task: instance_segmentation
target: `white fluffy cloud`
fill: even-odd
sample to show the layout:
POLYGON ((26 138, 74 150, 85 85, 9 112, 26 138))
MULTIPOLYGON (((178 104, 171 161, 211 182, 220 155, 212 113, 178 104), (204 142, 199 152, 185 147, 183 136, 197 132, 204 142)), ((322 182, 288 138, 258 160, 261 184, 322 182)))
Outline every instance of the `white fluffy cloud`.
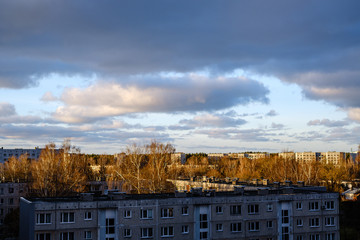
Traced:
MULTIPOLYGON (((161 85, 149 86, 138 84, 129 84, 127 85, 114 82, 99 82, 84 89, 74 88, 68 89, 62 94, 61 100, 65 104, 57 108, 53 116, 60 121, 72 123, 88 122, 100 119, 105 117, 116 116, 133 113, 156 112, 186 112, 225 109, 240 104, 246 104, 253 101, 257 101, 265 103, 268 101, 267 96, 268 90, 260 83, 251 79, 241 78, 207 77, 194 74, 189 74, 187 77, 179 79, 174 83, 161 85)), ((162 79, 162 81, 172 81, 169 79, 162 79)))

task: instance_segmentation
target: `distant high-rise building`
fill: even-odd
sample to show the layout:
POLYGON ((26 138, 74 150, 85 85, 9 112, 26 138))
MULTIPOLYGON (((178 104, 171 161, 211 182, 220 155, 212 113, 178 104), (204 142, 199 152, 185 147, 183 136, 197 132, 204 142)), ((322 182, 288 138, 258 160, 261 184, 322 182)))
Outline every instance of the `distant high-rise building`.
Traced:
POLYGON ((3 163, 13 156, 17 158, 19 157, 23 154, 27 154, 29 159, 38 159, 40 156, 42 149, 38 147, 36 147, 33 149, 24 149, 20 148, 10 149, 4 149, 2 146, 0 149, 0 163, 3 163))

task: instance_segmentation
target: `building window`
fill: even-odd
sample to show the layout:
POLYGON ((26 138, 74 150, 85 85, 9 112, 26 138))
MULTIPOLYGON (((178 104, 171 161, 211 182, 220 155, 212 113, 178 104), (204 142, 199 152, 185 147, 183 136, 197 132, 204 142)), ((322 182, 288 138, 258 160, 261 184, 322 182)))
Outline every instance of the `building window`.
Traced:
POLYGON ((164 218, 172 218, 173 216, 173 208, 162 208, 161 211, 161 217, 164 218))
POLYGON ((51 224, 51 214, 49 213, 40 213, 36 215, 36 224, 51 224))
POLYGON ((9 205, 13 205, 14 203, 14 199, 13 198, 9 198, 9 205))
POLYGON ((335 205, 334 201, 325 201, 325 209, 328 210, 334 210, 335 209, 335 205))
POLYGON ((230 208, 230 214, 233 215, 241 215, 241 205, 231 205, 230 208))
POLYGON ((4 193, 4 189, 2 188, 0 188, 0 195, 3 195, 4 193))
POLYGON ((207 239, 208 237, 208 232, 200 232, 200 239, 207 239))
POLYGON ((124 229, 124 237, 131 237, 132 235, 131 229, 124 229))
POLYGON ((296 208, 297 210, 301 210, 302 208, 302 202, 297 202, 296 204, 296 208))
POLYGON ((290 236, 289 227, 282 227, 282 239, 285 240, 289 240, 290 236))
POLYGON ((273 211, 273 204, 267 204, 267 210, 268 212, 273 211))
POLYGON ((230 226, 230 231, 233 232, 240 232, 242 231, 242 227, 241 222, 237 222, 239 223, 231 223, 230 226))
POLYGON ((4 213, 4 209, 1 208, 0 211, 0 215, 3 215, 4 213))
POLYGON ((88 239, 86 240, 90 239, 89 240, 92 239, 92 232, 90 231, 85 231, 84 234, 85 239, 88 239))
POLYGON ((161 237, 167 237, 174 236, 174 233, 173 226, 169 226, 167 227, 161 227, 161 237))
POLYGON ((320 234, 311 234, 310 236, 310 240, 320 240, 320 234))
POLYGON ((204 229, 208 228, 207 215, 208 214, 200 214, 200 229, 204 229))
POLYGON ((14 188, 10 187, 8 189, 8 193, 14 193, 14 188))
POLYGON ((62 212, 61 215, 61 219, 60 219, 61 221, 59 222, 64 223, 73 223, 75 222, 74 213, 74 212, 62 212))
POLYGON ((249 221, 248 226, 249 231, 259 231, 260 227, 259 226, 259 222, 250 222, 249 221))
POLYGON ((189 215, 188 212, 188 207, 186 206, 184 207, 182 207, 182 215, 189 215))
POLYGON ((85 214, 84 219, 87 220, 91 220, 92 218, 92 213, 90 212, 85 212, 85 214))
POLYGON ((216 224, 216 231, 223 231, 223 224, 216 224))
POLYGON ((182 225, 182 234, 188 234, 189 232, 189 226, 187 225, 182 225))
POLYGON ((106 218, 106 234, 114 234, 115 232, 115 219, 113 218, 106 218))
POLYGON ((303 225, 303 219, 298 219, 297 218, 296 223, 298 227, 302 227, 303 225))
POLYGON ((141 213, 141 219, 152 219, 153 217, 152 213, 152 209, 148 209, 144 210, 142 208, 141 213))
POLYGON ((267 228, 273 228, 273 221, 269 220, 271 221, 267 221, 267 228))
POLYGON ((2 197, 0 200, 0 204, 3 204, 4 203, 4 199, 2 197))
POLYGON ((282 210, 282 223, 285 224, 289 223, 289 210, 282 210))
POLYGON ((259 205, 257 204, 250 204, 252 205, 248 205, 248 214, 258 214, 259 212, 259 205))
POLYGON ((132 211, 130 210, 125 210, 124 213, 124 218, 131 218, 132 216, 132 211))
POLYGON ((325 225, 328 226, 335 226, 335 218, 333 217, 325 217, 325 225))
POLYGON ((216 213, 218 214, 222 214, 223 212, 223 207, 221 206, 216 206, 216 213))
POLYGON ((335 237, 335 233, 327 233, 325 236, 325 240, 335 240, 336 238, 335 237))
POLYGON ((149 238, 153 237, 153 229, 151 228, 141 228, 141 238, 149 238))
POLYGON ((51 234, 49 233, 40 233, 36 234, 36 240, 51 240, 51 234))
POLYGON ((74 237, 74 232, 63 232, 61 233, 60 234, 60 240, 72 240, 76 239, 74 237))
POLYGON ((303 236, 301 235, 297 236, 296 235, 296 240, 303 240, 303 236))
POLYGON ((311 211, 315 211, 319 210, 319 202, 309 202, 309 210, 311 211))
POLYGON ((319 218, 310 218, 309 221, 309 226, 312 227, 319 227, 320 223, 320 222, 319 218))

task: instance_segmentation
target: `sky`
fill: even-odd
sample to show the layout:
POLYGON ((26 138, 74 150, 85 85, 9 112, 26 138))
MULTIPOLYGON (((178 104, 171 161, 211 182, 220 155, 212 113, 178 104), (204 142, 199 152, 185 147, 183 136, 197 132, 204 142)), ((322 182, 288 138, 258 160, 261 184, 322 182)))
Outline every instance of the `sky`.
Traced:
POLYGON ((59 145, 66 138, 86 153, 111 154, 123 151, 130 144, 146 144, 153 140, 174 145, 177 151, 189 153, 202 152, 206 153, 256 151, 276 152, 289 151, 356 151, 360 141, 360 1, 339 1, 317 0, 302 1, 218 0, 181 1, 169 0, 94 1, 2 0, 0 4, 0 146, 7 148, 32 148, 53 142, 59 145))

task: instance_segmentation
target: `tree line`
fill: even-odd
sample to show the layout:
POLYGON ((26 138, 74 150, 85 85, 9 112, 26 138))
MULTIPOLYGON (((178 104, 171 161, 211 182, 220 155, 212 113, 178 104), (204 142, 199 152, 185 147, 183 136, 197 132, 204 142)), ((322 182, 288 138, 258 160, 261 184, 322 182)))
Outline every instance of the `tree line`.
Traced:
POLYGON ((42 151, 38 160, 29 160, 27 155, 22 155, 18 158, 12 157, 3 164, 0 164, 0 179, 4 182, 28 182, 29 189, 32 195, 45 197, 66 196, 88 191, 86 187, 90 181, 99 180, 107 181, 110 188, 117 182, 121 182, 123 191, 135 193, 153 193, 170 192, 176 189, 167 179, 187 178, 197 176, 204 176, 220 178, 237 178, 244 181, 255 179, 266 179, 279 182, 289 180, 294 182, 303 181, 309 185, 326 185, 330 191, 341 191, 341 181, 359 178, 359 162, 345 161, 338 165, 325 164, 319 161, 307 162, 298 162, 293 159, 284 159, 272 154, 269 158, 251 160, 246 158, 240 159, 233 159, 227 156, 217 159, 209 159, 204 153, 187 155, 187 162, 183 166, 178 159, 171 159, 171 154, 175 152, 174 146, 170 144, 164 144, 153 140, 149 144, 141 145, 133 144, 126 147, 123 153, 116 158, 111 155, 89 155, 81 153, 80 149, 71 145, 70 141, 65 141, 58 149, 54 143, 48 144, 42 151))
POLYGON ((358 158, 354 161, 343 161, 336 165, 332 164, 327 164, 317 160, 303 162, 292 159, 285 159, 271 154, 269 158, 253 159, 244 158, 238 159, 233 159, 227 156, 214 160, 210 160, 206 157, 198 156, 193 156, 189 158, 181 171, 179 171, 183 177, 198 176, 204 176, 220 178, 237 178, 244 181, 255 179, 267 179, 272 182, 280 182, 288 180, 295 182, 302 181, 309 185, 325 185, 331 191, 341 191, 341 181, 350 181, 360 177, 360 164, 358 158))
POLYGON ((170 183, 165 180, 171 176, 172 170, 167 166, 171 165, 171 153, 174 153, 175 149, 171 144, 164 144, 153 141, 149 144, 141 146, 134 144, 126 147, 122 158, 116 159, 111 155, 90 155, 82 154, 79 148, 71 145, 70 141, 65 141, 59 148, 53 143, 48 144, 41 152, 39 159, 35 160, 30 160, 25 153, 18 158, 12 157, 3 164, 0 164, 0 180, 3 182, 27 182, 31 195, 45 197, 64 196, 68 196, 87 191, 86 187, 90 181, 108 181, 109 187, 115 182, 122 182, 123 190, 134 193, 145 193, 166 192, 173 191, 174 187, 170 183))

